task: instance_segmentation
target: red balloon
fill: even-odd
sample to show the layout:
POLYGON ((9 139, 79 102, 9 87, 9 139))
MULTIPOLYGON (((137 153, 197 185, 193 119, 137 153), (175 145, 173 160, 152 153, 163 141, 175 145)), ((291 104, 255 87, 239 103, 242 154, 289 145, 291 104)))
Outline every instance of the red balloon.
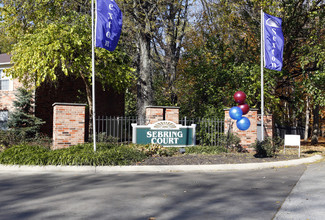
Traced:
POLYGON ((234 98, 235 102, 240 103, 238 104, 243 104, 245 103, 246 95, 245 93, 241 91, 237 91, 234 95, 234 98))
POLYGON ((239 104, 238 107, 243 111, 243 115, 247 114, 249 112, 249 108, 250 109, 248 104, 246 103, 242 104, 239 104))

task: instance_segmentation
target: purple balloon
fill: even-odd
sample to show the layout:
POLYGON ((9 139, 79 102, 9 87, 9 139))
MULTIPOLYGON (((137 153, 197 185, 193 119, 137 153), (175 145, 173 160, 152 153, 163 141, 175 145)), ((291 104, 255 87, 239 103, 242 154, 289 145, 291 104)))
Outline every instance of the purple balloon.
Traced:
POLYGON ((240 104, 244 104, 246 99, 246 95, 245 93, 241 91, 237 91, 236 93, 235 91, 234 98, 235 102, 239 103, 240 104))
POLYGON ((243 114, 243 112, 239 107, 235 106, 236 107, 232 107, 229 111, 229 115, 232 119, 237 120, 241 119, 243 114))
POLYGON ((244 131, 245 130, 247 130, 250 126, 250 120, 248 118, 244 117, 240 118, 242 119, 237 120, 236 125, 237 123, 237 128, 244 131))
POLYGON ((243 113, 243 115, 247 114, 249 112, 249 108, 250 109, 248 104, 246 103, 242 104, 239 104, 238 107, 242 109, 243 113))

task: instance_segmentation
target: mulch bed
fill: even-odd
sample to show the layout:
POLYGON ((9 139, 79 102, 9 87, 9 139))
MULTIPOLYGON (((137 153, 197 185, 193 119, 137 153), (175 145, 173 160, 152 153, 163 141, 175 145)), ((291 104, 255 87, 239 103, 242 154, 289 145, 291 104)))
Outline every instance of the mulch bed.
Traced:
MULTIPOLYGON (((225 154, 212 155, 196 154, 198 155, 179 154, 174 156, 168 157, 152 157, 145 160, 141 162, 137 163, 137 165, 197 165, 220 164, 229 164, 250 163, 256 163, 269 162, 289 160, 295 159, 299 159, 298 155, 294 155, 290 154, 286 155, 280 154, 275 157, 260 158, 256 157, 251 153, 223 153, 225 154)), ((302 154, 300 158, 304 158, 306 156, 302 154)))

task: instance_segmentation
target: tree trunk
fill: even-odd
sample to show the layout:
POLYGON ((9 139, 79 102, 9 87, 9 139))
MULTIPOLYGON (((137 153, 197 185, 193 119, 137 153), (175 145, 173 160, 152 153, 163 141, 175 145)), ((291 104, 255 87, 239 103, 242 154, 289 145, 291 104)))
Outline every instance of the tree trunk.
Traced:
MULTIPOLYGON (((80 73, 80 75, 85 85, 87 99, 88 103, 89 111, 89 119, 88 134, 92 134, 93 128, 93 122, 92 118, 93 114, 93 109, 92 94, 92 90, 88 82, 88 81, 82 73, 80 73)), ((86 136, 86 142, 88 139, 87 134, 86 136)))
POLYGON ((168 57, 166 65, 166 70, 170 75, 169 82, 170 96, 170 100, 172 105, 177 105, 177 95, 175 85, 177 69, 177 65, 180 57, 180 52, 182 47, 182 43, 185 35, 185 29, 187 25, 187 21, 188 5, 189 5, 188 0, 183 1, 179 1, 176 5, 170 3, 169 11, 170 9, 167 23, 167 47, 165 51, 168 57))
POLYGON ((310 116, 310 99, 307 95, 306 104, 305 120, 305 126, 304 141, 307 141, 308 139, 309 126, 310 116))
POLYGON ((168 57, 166 67, 167 73, 171 74, 170 75, 169 78, 169 82, 168 84, 170 92, 170 101, 172 105, 176 105, 177 103, 177 97, 175 85, 176 77, 177 66, 178 58, 176 58, 175 53, 173 50, 174 49, 172 45, 169 45, 169 50, 167 54, 168 57))
POLYGON ((152 83, 152 75, 150 67, 150 46, 151 40, 149 35, 145 33, 141 32, 139 34, 139 68, 138 66, 139 75, 137 83, 137 114, 141 124, 146 122, 144 121, 145 117, 145 110, 147 106, 152 105, 153 98, 152 83))
POLYGON ((319 127, 319 108, 320 108, 319 104, 317 105, 316 105, 313 111, 313 130, 312 134, 311 143, 313 145, 317 145, 318 143, 319 127))
POLYGON ((175 85, 175 83, 174 83, 176 79, 176 68, 172 68, 170 79, 170 83, 171 95, 171 103, 172 105, 176 105, 177 103, 177 95, 175 85))

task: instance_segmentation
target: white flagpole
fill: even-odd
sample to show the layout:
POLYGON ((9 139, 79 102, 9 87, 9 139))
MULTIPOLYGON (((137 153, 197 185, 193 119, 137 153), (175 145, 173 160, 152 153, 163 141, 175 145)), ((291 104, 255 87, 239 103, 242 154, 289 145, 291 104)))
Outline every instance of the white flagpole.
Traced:
POLYGON ((95 59, 94 42, 95 38, 94 21, 94 0, 92 0, 91 4, 92 4, 91 8, 92 14, 91 12, 92 18, 92 98, 93 112, 92 110, 93 118, 92 116, 93 122, 93 143, 94 151, 96 151, 96 124, 95 103, 95 59))
POLYGON ((263 77, 264 73, 263 61, 264 59, 264 15, 262 7, 261 10, 261 139, 263 142, 264 138, 264 75, 263 77))

